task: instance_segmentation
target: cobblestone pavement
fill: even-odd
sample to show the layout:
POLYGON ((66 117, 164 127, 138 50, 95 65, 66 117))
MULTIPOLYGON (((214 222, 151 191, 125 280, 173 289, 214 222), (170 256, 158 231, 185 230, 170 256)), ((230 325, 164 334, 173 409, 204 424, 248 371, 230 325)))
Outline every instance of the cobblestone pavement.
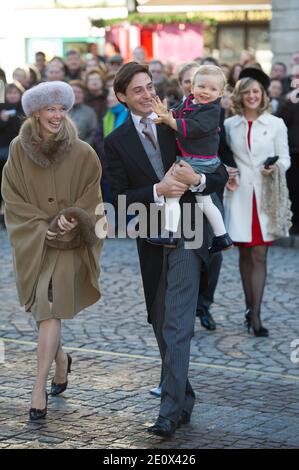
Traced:
POLYGON ((49 398, 48 414, 45 420, 33 423, 28 421, 28 409, 35 368, 36 328, 30 316, 24 313, 17 300, 10 253, 6 232, 0 232, 0 334, 5 352, 5 361, 0 367, 0 448, 70 448, 125 449, 268 448, 299 448, 299 408, 299 364, 291 361, 292 341, 299 337, 299 250, 281 247, 271 247, 269 255, 269 274, 263 310, 264 323, 270 330, 270 338, 256 338, 245 331, 243 325, 244 304, 238 270, 238 254, 236 249, 225 254, 221 276, 212 312, 217 322, 217 331, 206 332, 197 321, 191 354, 190 377, 197 394, 197 400, 191 424, 181 427, 172 439, 165 440, 149 435, 145 428, 155 420, 158 410, 159 400, 149 395, 148 390, 159 383, 160 361, 151 327, 147 322, 135 243, 131 240, 107 240, 101 262, 102 300, 77 316, 74 320, 63 323, 63 343, 73 358, 73 371, 69 378, 69 386, 62 396, 49 398))

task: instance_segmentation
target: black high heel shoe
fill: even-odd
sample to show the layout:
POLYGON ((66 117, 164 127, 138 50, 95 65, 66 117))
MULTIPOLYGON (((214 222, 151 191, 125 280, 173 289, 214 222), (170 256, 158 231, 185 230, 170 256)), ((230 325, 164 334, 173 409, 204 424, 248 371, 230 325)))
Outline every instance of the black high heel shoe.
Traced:
POLYGON ((268 337, 269 335, 269 331, 265 327, 261 326, 260 327, 257 331, 254 327, 253 329, 254 335, 257 337, 268 337))
POLYGON ((33 421, 41 419, 45 417, 47 413, 48 395, 47 391, 46 393, 45 391, 46 401, 46 405, 44 409, 30 408, 29 413, 29 419, 33 421))
POLYGON ((51 386, 51 395, 54 396, 58 395, 66 390, 68 383, 67 377, 70 372, 71 374, 71 369, 72 359, 70 355, 68 353, 67 356, 68 362, 67 371, 66 382, 59 384, 54 382, 54 378, 52 381, 51 386))
POLYGON ((250 309, 247 309, 245 315, 245 320, 244 322, 247 327, 248 333, 249 334, 252 326, 253 330, 253 332, 256 337, 268 337, 269 335, 269 330, 262 326, 261 325, 259 329, 255 329, 253 325, 252 324, 252 313, 250 309))

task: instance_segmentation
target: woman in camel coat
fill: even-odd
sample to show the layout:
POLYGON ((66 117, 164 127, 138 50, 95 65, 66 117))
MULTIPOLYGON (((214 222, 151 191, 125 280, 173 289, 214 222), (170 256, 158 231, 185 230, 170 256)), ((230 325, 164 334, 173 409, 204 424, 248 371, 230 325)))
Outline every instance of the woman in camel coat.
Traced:
POLYGON ((99 257, 103 241, 96 237, 94 228, 97 221, 104 214, 99 208, 102 201, 100 186, 101 169, 98 157, 89 145, 78 139, 74 125, 67 116, 67 111, 72 107, 74 99, 72 88, 64 82, 45 82, 34 87, 24 93, 22 102, 25 113, 28 117, 16 138, 11 143, 8 160, 4 170, 2 190, 5 204, 5 218, 12 249, 18 293, 21 305, 34 316, 39 328, 37 357, 38 361, 38 370, 32 396, 30 419, 34 420, 44 417, 47 411, 46 383, 52 362, 56 361, 56 370, 51 389, 53 396, 67 389, 67 377, 71 364, 71 357, 63 352, 61 344, 61 320, 73 318, 79 311, 96 302, 101 296, 98 282, 99 270, 99 257))

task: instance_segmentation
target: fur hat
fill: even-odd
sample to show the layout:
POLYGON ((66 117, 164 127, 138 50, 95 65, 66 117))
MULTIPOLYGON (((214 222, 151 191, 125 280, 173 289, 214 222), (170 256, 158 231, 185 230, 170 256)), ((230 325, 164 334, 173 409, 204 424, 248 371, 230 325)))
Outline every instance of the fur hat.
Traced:
POLYGON ((25 92, 22 97, 22 105, 26 116, 30 116, 31 114, 47 106, 52 105, 57 105, 57 104, 66 106, 68 112, 72 107, 74 103, 74 93, 72 87, 68 84, 64 82, 60 81, 53 81, 51 82, 43 82, 33 87, 25 92))

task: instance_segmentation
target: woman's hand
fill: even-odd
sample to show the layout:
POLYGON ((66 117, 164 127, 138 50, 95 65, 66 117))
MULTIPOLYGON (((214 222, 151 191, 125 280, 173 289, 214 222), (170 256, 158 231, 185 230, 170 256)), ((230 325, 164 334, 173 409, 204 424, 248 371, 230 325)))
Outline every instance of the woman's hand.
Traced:
POLYGON ((72 218, 71 221, 68 221, 64 215, 61 215, 59 219, 58 220, 58 226, 62 235, 73 230, 74 229, 78 226, 78 223, 76 219, 72 218))
POLYGON ((275 164, 273 165, 269 165, 269 167, 268 168, 262 167, 261 172, 264 176, 267 176, 271 174, 274 170, 277 165, 275 164))
POLYGON ((228 173, 229 177, 228 181, 226 184, 225 188, 231 191, 235 191, 240 185, 239 180, 239 169, 234 167, 232 167, 225 165, 225 167, 228 173))
POLYGON ((229 178, 228 182, 227 182, 225 187, 230 191, 234 191, 240 186, 239 181, 237 177, 233 177, 235 178, 229 178))
POLYGON ((225 165, 225 167, 229 175, 229 180, 232 179, 236 178, 239 174, 239 169, 234 167, 232 167, 225 165))
POLYGON ((46 239, 51 240, 52 240, 56 239, 57 235, 57 233, 55 232, 51 232, 53 231, 48 230, 46 234, 46 239))

